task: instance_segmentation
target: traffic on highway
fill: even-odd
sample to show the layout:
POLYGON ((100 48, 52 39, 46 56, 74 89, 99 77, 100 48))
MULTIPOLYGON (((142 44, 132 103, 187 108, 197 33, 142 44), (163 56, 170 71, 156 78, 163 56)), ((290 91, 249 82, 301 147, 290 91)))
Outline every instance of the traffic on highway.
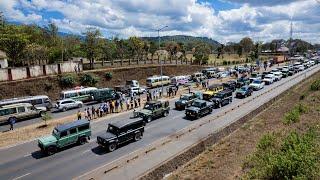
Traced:
MULTIPOLYGON (((216 69, 206 69, 202 72, 181 78, 184 83, 177 84, 179 78, 174 77, 175 81, 173 85, 168 87, 185 86, 187 91, 180 94, 180 98, 167 99, 165 98, 160 98, 164 93, 160 95, 161 86, 165 85, 165 90, 170 88, 167 88, 171 81, 164 84, 152 85, 153 79, 150 83, 151 87, 140 92, 149 99, 143 107, 122 113, 118 113, 116 117, 110 118, 107 116, 102 120, 91 122, 87 117, 55 127, 51 135, 45 136, 30 142, 0 150, 0 176, 6 179, 12 179, 18 176, 28 174, 24 177, 30 179, 38 178, 55 179, 59 177, 73 178, 82 173, 97 167, 107 162, 111 162, 122 156, 147 145, 161 138, 171 134, 191 124, 202 117, 222 111, 230 104, 238 104, 244 101, 247 97, 257 94, 263 93, 285 79, 291 76, 302 76, 304 71, 318 63, 313 61, 304 61, 279 67, 275 67, 262 73, 249 68, 239 67, 224 72, 229 76, 233 73, 240 77, 221 83, 216 83, 212 84, 207 81, 208 75, 219 74, 216 69), (191 82, 198 86, 202 85, 203 90, 189 88, 191 82), (50 169, 55 169, 55 172, 49 172, 50 169)), ((137 94, 121 92, 122 94, 112 89, 108 89, 99 96, 105 101, 108 97, 116 98, 111 100, 118 100, 123 97, 130 99, 140 96, 137 94), (105 93, 108 91, 113 93, 105 93)), ((63 101, 71 101, 80 102, 72 108, 81 108, 86 107, 80 99, 73 99, 67 96, 68 92, 63 92, 64 96, 67 100, 63 99, 59 100, 62 107, 63 101)), ((87 98, 97 97, 99 93, 93 88, 90 93, 86 94, 87 98)), ((38 109, 42 106, 32 106, 31 110, 39 112, 39 116, 48 109, 38 109)), ((13 108, 14 104, 8 105, 1 105, 0 111, 5 112, 5 109, 13 108)), ((65 109, 61 108, 62 114, 67 113, 69 108, 65 109)), ((76 113, 78 109, 74 109, 69 112, 76 113)), ((41 101, 44 104, 49 101, 41 101)), ((3 103, 7 101, 0 101, 3 103)))

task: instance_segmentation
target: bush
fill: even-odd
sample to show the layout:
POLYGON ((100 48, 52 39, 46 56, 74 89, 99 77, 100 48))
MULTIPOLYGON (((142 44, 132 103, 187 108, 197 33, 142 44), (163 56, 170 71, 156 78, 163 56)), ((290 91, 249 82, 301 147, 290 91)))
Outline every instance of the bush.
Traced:
POLYGON ((113 75, 111 72, 107 72, 105 75, 105 78, 108 80, 112 79, 113 75))
POLYGON ((47 121, 52 119, 52 116, 46 112, 44 113, 43 113, 41 118, 43 118, 41 119, 45 122, 45 126, 47 126, 47 121))
POLYGON ((227 65, 228 62, 224 60, 223 63, 223 65, 227 65))
POLYGON ((263 144, 260 148, 258 147, 255 153, 250 156, 245 162, 244 167, 250 170, 245 174, 244 179, 320 179, 319 167, 320 161, 319 162, 320 151, 319 144, 316 142, 319 141, 319 132, 312 129, 304 134, 300 134, 294 131, 290 133, 284 138, 280 137, 276 137, 268 134, 264 136, 260 139, 259 144, 263 144), (274 146, 268 146, 271 144, 277 144, 274 146))
POLYGON ((317 80, 316 80, 311 84, 310 88, 312 91, 316 91, 320 90, 320 79, 317 80))
POLYGON ((307 112, 308 111, 308 107, 307 106, 302 104, 299 104, 297 105, 290 111, 284 115, 283 123, 287 125, 298 122, 300 118, 300 115, 307 112))
POLYGON ((72 75, 63 75, 65 76, 60 76, 59 79, 60 86, 65 87, 74 87, 74 86, 76 82, 76 78, 72 75))
POLYGON ((86 86, 94 86, 98 83, 99 79, 99 78, 93 75, 89 74, 85 74, 80 77, 80 81, 81 85, 86 86))

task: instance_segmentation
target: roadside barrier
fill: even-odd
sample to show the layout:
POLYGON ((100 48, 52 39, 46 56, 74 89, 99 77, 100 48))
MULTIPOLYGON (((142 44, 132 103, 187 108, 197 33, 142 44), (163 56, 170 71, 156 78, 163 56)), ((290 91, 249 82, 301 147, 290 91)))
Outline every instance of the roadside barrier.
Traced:
MULTIPOLYGON (((225 115, 229 112, 233 111, 254 100, 280 87, 281 86, 298 78, 302 78, 302 81, 305 77, 301 77, 302 73, 295 75, 295 77, 290 78, 274 87, 260 94, 255 96, 251 96, 250 98, 243 102, 237 105, 233 106, 229 109, 219 113, 213 118, 209 116, 190 125, 182 129, 177 132, 166 137, 160 139, 142 149, 137 150, 111 162, 98 168, 88 172, 76 178, 77 179, 83 179, 81 178, 90 179, 94 180, 93 176, 97 177, 97 173, 104 169, 104 175, 114 170, 118 169, 135 160, 150 153, 151 152, 173 141, 173 139, 178 139, 187 134, 188 134, 204 125, 205 125, 225 115)), ((209 133, 207 137, 202 139, 196 143, 198 143, 209 137, 210 137, 225 128, 228 128, 229 125, 236 122, 242 118, 225 126, 220 128, 214 133, 209 133)), ((312 71, 318 67, 318 65, 307 70, 303 73, 306 73, 312 71)), ((244 117, 255 111, 259 110, 264 105, 262 105, 252 112, 248 112, 244 117)), ((272 101, 273 97, 266 102, 272 101)), ((185 148, 190 150, 190 147, 185 148)))

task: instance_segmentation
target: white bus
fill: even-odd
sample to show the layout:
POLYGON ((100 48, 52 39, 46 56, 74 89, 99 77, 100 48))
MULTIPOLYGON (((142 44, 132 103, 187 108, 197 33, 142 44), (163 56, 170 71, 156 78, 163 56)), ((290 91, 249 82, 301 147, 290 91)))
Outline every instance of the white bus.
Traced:
POLYGON ((44 107, 48 110, 52 108, 52 104, 50 98, 48 96, 44 95, 40 95, 36 96, 28 96, 15 98, 5 99, 0 101, 0 106, 11 105, 11 104, 24 103, 29 103, 36 107, 44 107))
POLYGON ((154 87, 158 87, 162 85, 166 85, 170 84, 170 80, 169 76, 155 76, 147 78, 146 83, 147 86, 152 88, 154 87))
POLYGON ((77 87, 71 90, 62 91, 60 94, 60 99, 68 99, 70 98, 74 100, 86 102, 94 100, 92 98, 92 93, 98 89, 94 87, 77 87))
POLYGON ((188 83, 189 81, 189 77, 187 76, 175 76, 171 78, 171 84, 178 86, 180 85, 184 85, 188 83))

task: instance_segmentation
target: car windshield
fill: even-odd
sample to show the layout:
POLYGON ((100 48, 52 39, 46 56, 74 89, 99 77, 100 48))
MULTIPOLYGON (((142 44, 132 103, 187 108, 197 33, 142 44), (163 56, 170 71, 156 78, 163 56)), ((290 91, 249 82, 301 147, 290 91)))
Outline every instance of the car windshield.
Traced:
POLYGON ((201 108, 199 107, 201 107, 201 102, 196 101, 192 103, 192 106, 197 107, 201 108))
POLYGON ((111 125, 109 125, 107 131, 108 132, 113 133, 111 134, 116 134, 117 132, 117 128, 111 125))
POLYGON ((223 94, 219 93, 218 93, 214 96, 218 98, 223 98, 223 94))
POLYGON ((246 91, 248 89, 246 87, 242 87, 241 86, 240 91, 246 91))
POLYGON ((262 82, 257 80, 252 82, 255 84, 260 84, 262 82))
POLYGON ((179 98, 182 100, 189 100, 189 98, 190 96, 183 95, 179 98))
POLYGON ((144 109, 151 110, 153 110, 153 106, 149 104, 146 104, 144 107, 144 109))

